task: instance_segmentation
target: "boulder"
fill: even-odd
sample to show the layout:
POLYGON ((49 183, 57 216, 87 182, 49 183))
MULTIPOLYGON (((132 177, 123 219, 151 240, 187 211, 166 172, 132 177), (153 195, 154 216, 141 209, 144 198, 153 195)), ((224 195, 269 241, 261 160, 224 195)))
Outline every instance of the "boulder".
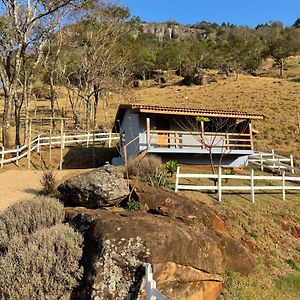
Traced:
POLYGON ((214 213, 210 208, 198 201, 179 196, 173 193, 137 185, 135 189, 141 204, 141 211, 137 212, 98 209, 92 210, 84 208, 68 208, 66 212, 67 221, 72 224, 85 235, 85 252, 83 256, 86 273, 81 294, 82 299, 144 299, 145 289, 143 282, 144 271, 143 263, 148 262, 154 266, 154 278, 157 282, 158 289, 170 299, 182 299, 215 300, 220 293, 226 268, 249 275, 254 269, 255 261, 251 253, 237 241, 230 237, 221 218, 214 213))
POLYGON ((124 178, 122 173, 117 171, 110 165, 106 165, 92 171, 78 175, 67 180, 58 187, 58 190, 61 194, 61 199, 66 202, 72 205, 83 206, 89 208, 95 208, 111 206, 118 204, 129 194, 129 189, 127 181, 124 178))

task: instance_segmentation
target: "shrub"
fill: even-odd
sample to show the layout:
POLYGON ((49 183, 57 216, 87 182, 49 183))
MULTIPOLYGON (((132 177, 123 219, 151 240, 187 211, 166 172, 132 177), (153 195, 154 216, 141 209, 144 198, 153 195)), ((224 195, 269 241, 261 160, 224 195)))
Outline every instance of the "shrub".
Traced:
POLYGON ((127 168, 129 177, 130 176, 135 176, 139 178, 141 180, 145 182, 150 182, 150 178, 154 177, 158 169, 160 169, 162 164, 161 158, 157 156, 153 155, 147 155, 141 160, 135 158, 128 160, 127 168))
POLYGON ((127 205, 127 209, 130 211, 140 211, 140 205, 139 201, 133 199, 133 200, 128 201, 127 205))
POLYGON ((11 239, 16 236, 26 236, 42 228, 49 227, 56 224, 62 223, 64 219, 64 208, 62 204, 54 198, 44 197, 41 196, 33 200, 20 202, 10 207, 0 215, 0 252, 5 251, 11 239))
POLYGON ((149 182, 151 185, 152 186, 157 188, 164 187, 166 186, 167 182, 167 172, 166 170, 161 168, 157 168, 155 173, 149 178, 149 182))
POLYGON ((43 175, 41 181, 40 180, 42 187, 42 192, 44 195, 48 195, 52 194, 55 190, 56 185, 55 174, 53 171, 45 171, 47 172, 43 172, 43 175))
POLYGON ((82 254, 81 246, 83 241, 82 236, 67 225, 60 224, 48 228, 39 230, 26 238, 14 237, 9 246, 9 250, 5 255, 0 257, 0 299, 34 299, 60 299, 67 296, 77 284, 82 275, 83 271, 79 264, 82 254))
POLYGON ((165 163, 165 167, 168 173, 172 175, 177 172, 178 162, 173 160, 170 160, 165 163))

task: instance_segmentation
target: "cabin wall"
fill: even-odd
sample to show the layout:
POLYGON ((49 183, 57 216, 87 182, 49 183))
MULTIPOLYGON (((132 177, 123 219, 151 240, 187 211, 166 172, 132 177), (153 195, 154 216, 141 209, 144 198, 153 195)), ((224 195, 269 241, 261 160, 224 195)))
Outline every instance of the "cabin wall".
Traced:
POLYGON ((126 147, 127 153, 127 158, 129 158, 133 156, 138 155, 140 151, 139 146, 139 139, 137 138, 139 135, 139 115, 134 113, 130 110, 128 109, 125 113, 121 126, 121 133, 125 133, 125 143, 126 145, 133 140, 136 139, 136 140, 126 147))

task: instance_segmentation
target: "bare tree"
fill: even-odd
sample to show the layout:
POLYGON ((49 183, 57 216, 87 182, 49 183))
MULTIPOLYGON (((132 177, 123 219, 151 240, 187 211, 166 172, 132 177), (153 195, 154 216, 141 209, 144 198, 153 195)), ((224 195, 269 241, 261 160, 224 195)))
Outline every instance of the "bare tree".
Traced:
MULTIPOLYGON (((209 160, 212 173, 215 174, 216 166, 220 167, 225 156, 228 155, 236 148, 235 143, 243 143, 243 139, 246 147, 250 140, 246 139, 244 135, 249 127, 248 121, 242 119, 239 123, 238 119, 217 117, 208 118, 206 117, 188 117, 183 121, 178 122, 178 125, 190 134, 207 152, 209 156, 209 160), (215 152, 215 150, 217 150, 217 157, 215 152)), ((238 144, 238 148, 243 147, 238 144)))
MULTIPOLYGON (((104 99, 104 95, 111 91, 117 91, 121 89, 126 67, 126 55, 121 49, 121 43, 122 39, 128 30, 128 25, 124 22, 128 16, 128 10, 115 5, 100 3, 100 5, 94 6, 87 11, 87 16, 80 22, 75 25, 69 27, 66 33, 67 37, 65 40, 70 50, 69 55, 65 55, 66 62, 65 77, 66 87, 70 90, 69 94, 81 99, 85 106, 85 124, 86 130, 90 130, 90 125, 92 120, 93 127, 97 128, 98 110, 100 98, 104 99)), ((73 111, 74 118, 77 114, 73 111)), ((71 103, 75 104, 74 99, 71 103)))
MULTIPOLYGON (((10 129, 10 112, 13 103, 16 110, 16 121, 18 122, 21 109, 24 102, 27 96, 18 97, 17 93, 21 85, 23 92, 27 93, 35 68, 39 61, 41 49, 50 34, 58 28, 68 9, 66 9, 76 2, 72 0, 45 1, 37 0, 18 1, 16 0, 1 0, 0 27, 0 77, 4 92, 4 105, 2 131, 2 141, 5 146, 9 145, 10 129), (34 52, 34 61, 30 71, 25 71, 26 63, 28 59, 34 52)), ((19 143, 18 132, 14 142, 19 143)))

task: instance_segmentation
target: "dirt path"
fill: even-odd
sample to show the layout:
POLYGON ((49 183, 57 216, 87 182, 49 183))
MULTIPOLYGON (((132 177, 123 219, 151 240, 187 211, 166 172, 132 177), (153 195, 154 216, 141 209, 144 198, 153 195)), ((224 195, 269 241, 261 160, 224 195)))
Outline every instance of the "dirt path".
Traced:
MULTIPOLYGON (((32 171, 12 170, 8 170, 0 173, 0 211, 2 211, 9 206, 18 201, 32 199, 41 189, 40 179, 41 179, 43 172, 41 171, 32 171)), ((82 172, 87 170, 63 170, 61 171, 56 171, 56 179, 58 183, 59 183, 68 178, 82 172)))

